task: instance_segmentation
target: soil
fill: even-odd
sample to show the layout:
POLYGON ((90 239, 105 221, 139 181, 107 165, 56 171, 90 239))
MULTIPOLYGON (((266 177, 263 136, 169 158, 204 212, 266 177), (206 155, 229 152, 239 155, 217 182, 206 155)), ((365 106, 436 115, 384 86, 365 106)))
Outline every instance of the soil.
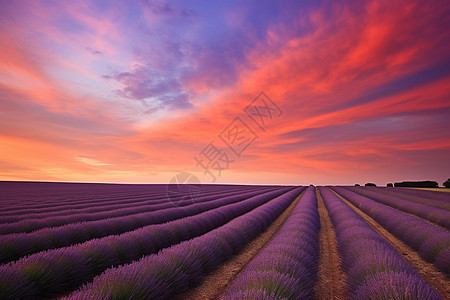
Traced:
POLYGON ((238 254, 228 260, 205 278, 202 284, 184 293, 176 295, 173 299, 190 299, 194 300, 203 299, 218 299, 229 287, 235 278, 242 272, 245 267, 272 239, 290 215, 295 207, 299 202, 305 191, 303 191, 289 206, 266 230, 250 243, 238 254))
POLYGON ((347 299, 347 293, 345 289, 346 281, 346 277, 341 268, 341 259, 338 252, 335 231, 322 198, 318 189, 316 189, 316 193, 318 201, 318 207, 320 218, 321 227, 319 232, 320 248, 320 254, 318 276, 318 280, 315 287, 315 291, 316 299, 347 299))
POLYGON ((425 261, 411 248, 393 235, 373 219, 340 195, 333 191, 338 196, 350 207, 357 213, 376 231, 392 245, 416 270, 425 281, 440 294, 443 299, 450 299, 450 279, 447 278, 445 274, 441 273, 434 265, 425 261))

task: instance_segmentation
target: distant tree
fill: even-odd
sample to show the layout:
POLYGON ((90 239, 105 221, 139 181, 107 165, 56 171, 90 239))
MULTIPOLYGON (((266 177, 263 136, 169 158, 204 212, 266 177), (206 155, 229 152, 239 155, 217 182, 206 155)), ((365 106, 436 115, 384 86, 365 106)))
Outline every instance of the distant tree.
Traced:
POLYGON ((444 182, 443 185, 444 187, 449 188, 450 188, 450 178, 448 179, 446 179, 448 180, 444 182))
POLYGON ((393 184, 391 183, 389 183, 388 182, 387 187, 393 187, 393 184))
POLYGON ((312 184, 310 184, 310 186, 315 186, 312 184))
POLYGON ((404 181, 402 182, 398 182, 394 183, 394 186, 397 187, 417 187, 432 188, 436 188, 438 187, 438 183, 435 181, 404 181))
POLYGON ((355 186, 359 186, 361 185, 357 183, 356 185, 355 183, 355 186))
POLYGON ((366 183, 365 186, 376 186, 376 184, 374 183, 366 183))

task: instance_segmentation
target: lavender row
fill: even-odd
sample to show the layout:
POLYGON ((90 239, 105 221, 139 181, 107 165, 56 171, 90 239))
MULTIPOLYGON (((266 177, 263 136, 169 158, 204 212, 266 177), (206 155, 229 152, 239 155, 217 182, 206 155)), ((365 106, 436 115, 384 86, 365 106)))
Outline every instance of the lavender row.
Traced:
MULTIPOLYGON (((15 202, 14 205, 9 205, 6 207, 1 208, 1 215, 21 214, 25 213, 42 212, 49 210, 79 208, 87 208, 95 206, 99 203, 106 203, 110 204, 119 203, 125 203, 131 199, 136 199, 136 201, 150 199, 160 199, 167 198, 167 193, 168 185, 163 185, 159 188, 154 188, 155 185, 144 185, 148 191, 143 192, 142 189, 134 190, 133 185, 126 185, 127 187, 119 193, 110 193, 100 194, 95 190, 87 190, 82 197, 72 197, 73 189, 68 190, 63 194, 59 194, 59 197, 49 200, 45 194, 40 194, 36 191, 32 190, 33 194, 24 200, 23 204, 17 204, 20 202, 15 202), (34 199, 38 203, 30 204, 34 199), (65 199, 66 197, 72 200, 65 199)), ((224 192, 220 185, 197 185, 205 193, 211 193, 224 192)), ((256 186, 248 186, 244 187, 236 186, 231 186, 225 190, 232 191, 244 191, 256 188, 256 186)), ((6 200, 4 195, 0 195, 0 200, 4 203, 10 202, 14 200, 14 196, 10 195, 6 200)))
POLYGON ((125 200, 118 203, 111 203, 108 201, 102 202, 102 200, 98 200, 99 206, 91 206, 80 208, 59 208, 44 210, 37 212, 31 212, 20 211, 19 215, 12 212, 7 215, 1 216, 0 224, 5 224, 19 222, 25 220, 39 219, 53 217, 64 216, 68 216, 76 214, 84 214, 101 212, 105 212, 117 209, 133 206, 154 204, 154 205, 162 203, 167 202, 167 195, 165 198, 162 196, 158 196, 158 198, 147 197, 137 198, 130 197, 125 200))
POLYGON ((335 229, 339 252, 342 259, 342 267, 347 276, 347 289, 351 299, 442 299, 438 293, 422 280, 420 276, 412 266, 382 237, 369 226, 363 219, 332 192, 324 186, 320 190, 330 217, 335 229))
MULTIPOLYGON (((92 206, 77 208, 51 209, 48 211, 43 210, 43 211, 32 213, 25 213, 14 215, 3 216, 0 220, 0 224, 19 222, 23 220, 40 219, 50 217, 67 216, 77 214, 86 214, 111 211, 117 209, 129 207, 135 207, 143 205, 169 204, 167 194, 156 197, 134 198, 130 197, 127 199, 116 202, 102 201, 98 199, 98 206, 92 206)), ((224 194, 224 191, 212 191, 199 194, 203 197, 206 196, 211 196, 211 200, 216 196, 224 194)), ((172 203, 177 204, 179 200, 183 198, 184 195, 180 194, 170 199, 172 203)), ((230 195, 240 193, 244 191, 238 190, 234 190, 225 192, 230 195)), ((256 189, 249 189, 245 191, 258 190, 256 189)))
MULTIPOLYGON (((1 216, 5 217, 18 218, 28 218, 28 214, 35 214, 38 218, 40 213, 41 214, 74 210, 87 209, 94 209, 97 211, 101 211, 105 207, 117 204, 120 205, 129 205, 133 203, 137 204, 142 202, 157 201, 156 203, 167 200, 167 192, 162 193, 142 195, 141 196, 125 195, 122 197, 113 199, 107 198, 91 200, 87 203, 77 203, 51 204, 41 204, 37 207, 31 208, 28 206, 25 208, 15 208, 11 210, 3 210, 1 216)), ((223 193, 223 190, 211 190, 207 192, 206 191, 202 194, 214 194, 223 193)), ((199 189, 204 187, 199 186, 199 189)))
MULTIPOLYGON (((116 197, 135 197, 158 194, 162 195, 167 193, 168 184, 109 184, 87 183, 70 183, 54 182, 50 183, 38 182, 6 182, 2 181, 0 184, 1 195, 0 193, 0 203, 1 207, 13 206, 19 203, 28 205, 34 202, 40 204, 48 202, 68 202, 72 203, 82 201, 88 201, 97 199, 101 201, 115 198, 116 197)), ((205 192, 225 190, 244 190, 248 188, 260 187, 262 186, 209 184, 201 186, 205 192)))
MULTIPOLYGON (((370 187, 364 187, 367 189, 402 198, 415 202, 424 204, 428 205, 447 210, 450 210, 450 194, 447 195, 447 200, 445 201, 437 198, 433 199, 423 196, 419 191, 414 194, 404 193, 402 188, 396 188, 374 187, 368 186, 370 187)), ((435 192, 441 194, 447 194, 440 192, 435 192)))
POLYGON ((84 197, 69 197, 72 195, 56 196, 50 197, 42 195, 35 191, 33 195, 21 200, 11 197, 2 203, 0 208, 3 212, 16 211, 27 209, 34 209, 49 208, 58 206, 81 204, 94 204, 99 201, 113 201, 130 198, 139 198, 159 196, 164 195, 164 193, 154 193, 150 191, 146 193, 137 193, 139 194, 128 192, 128 193, 97 195, 84 195, 84 197))
POLYGON ((300 201, 272 241, 250 262, 221 299, 239 300, 244 299, 260 300, 273 299, 312 299, 314 295, 314 285, 317 277, 319 253, 319 244, 318 231, 320 227, 320 221, 317 206, 317 201, 314 187, 309 187, 305 192, 300 201))
MULTIPOLYGON (((155 197, 164 197, 167 195, 168 185, 147 184, 143 185, 132 185, 128 184, 119 190, 105 191, 99 188, 83 189, 79 190, 75 189, 63 189, 53 195, 47 193, 43 193, 38 189, 34 189, 28 185, 18 186, 14 193, 4 193, 0 195, 0 210, 4 212, 14 210, 20 210, 34 208, 51 208, 55 206, 74 205, 79 205, 83 204, 87 205, 99 202, 110 202, 136 198, 155 197), (27 197, 21 197, 17 195, 24 190, 30 193, 27 197)), ((197 185, 206 193, 223 191, 225 186, 227 191, 245 191, 249 189, 257 188, 262 186, 238 186, 232 185, 228 186, 220 185, 197 185)))
MULTIPOLYGON (((52 203, 58 205, 65 202, 74 203, 106 201, 136 197, 141 197, 157 195, 165 195, 167 192, 167 184, 98 184, 72 183, 49 183, 27 182, 0 182, 0 189, 2 193, 0 196, 0 204, 1 210, 6 211, 12 209, 18 205, 23 205, 25 208, 30 207, 30 203, 40 206, 52 203)), ((205 192, 224 190, 225 185, 201 185, 205 192)), ((250 188, 253 186, 227 185, 226 190, 234 190, 250 188)))
POLYGON ((38 212, 42 210, 51 209, 58 207, 68 207, 72 206, 77 207, 89 207, 99 202, 108 202, 112 203, 125 201, 130 198, 143 199, 147 197, 163 197, 166 193, 162 191, 154 193, 150 188, 146 193, 137 193, 129 188, 129 191, 115 194, 93 195, 91 191, 86 191, 86 193, 83 197, 77 198, 71 197, 71 190, 68 190, 65 195, 61 195, 57 197, 48 198, 45 194, 40 194, 39 191, 34 191, 33 195, 29 196, 21 202, 17 201, 14 201, 15 196, 9 196, 9 198, 4 200, 4 203, 9 202, 13 202, 13 205, 10 204, 3 208, 2 209, 2 215, 14 213, 29 212, 38 212))
POLYGON ((55 182, 51 183, 35 182, 0 182, 0 189, 2 193, 0 196, 0 200, 2 207, 13 206, 17 204, 25 204, 38 201, 41 204, 43 200, 52 202, 54 201, 63 202, 83 201, 87 199, 91 199, 109 197, 128 195, 143 195, 151 193, 163 193, 166 189, 166 185, 161 184, 143 185, 104 184, 80 183, 59 183, 55 182), (39 198, 35 197, 39 194, 39 198))
MULTIPOLYGON (((95 213, 81 213, 70 215, 68 215, 66 211, 58 212, 56 216, 46 217, 43 216, 38 219, 31 218, 12 223, 0 224, 0 235, 25 232, 26 233, 32 232, 42 228, 62 226, 67 224, 100 220, 133 215, 166 209, 173 209, 175 204, 179 207, 191 205, 194 203, 200 203, 216 199, 219 197, 231 196, 241 194, 242 192, 237 191, 226 193, 222 192, 220 195, 216 193, 205 196, 202 196, 195 199, 179 197, 171 199, 171 202, 166 199, 156 202, 150 201, 150 204, 145 202, 135 206, 131 204, 116 206, 111 210, 107 206, 108 210, 95 213)), ((247 194, 253 193, 255 195, 261 191, 254 191, 247 194)))
POLYGON ((175 294, 183 292, 199 284, 208 273, 215 269, 228 258, 242 250, 249 242, 265 230, 292 202, 304 188, 297 188, 289 192, 220 227, 204 235, 164 250, 155 255, 151 255, 131 264, 108 270, 77 292, 71 295, 67 299, 168 299, 175 294))
POLYGON ((449 230, 431 224, 421 219, 404 213, 398 210, 382 204, 356 193, 340 187, 333 187, 334 190, 378 222, 382 226, 413 249, 417 251, 422 258, 433 264, 441 271, 450 276, 450 256, 448 255, 450 250, 450 234, 449 230))
POLYGON ((432 206, 411 201, 401 198, 369 190, 362 187, 345 187, 352 191, 362 195, 370 198, 376 201, 398 209, 405 212, 415 215, 431 222, 437 224, 446 228, 450 230, 450 211, 432 206))
POLYGON ((450 194, 446 192, 437 191, 420 189, 415 188, 413 189, 411 188, 387 187, 383 189, 385 189, 388 191, 393 191, 405 194, 412 195, 418 195, 418 196, 434 200, 435 201, 440 201, 444 203, 449 203, 450 199, 450 194))
POLYGON ((110 236, 74 246, 41 252, 12 263, 0 266, 0 294, 13 299, 26 299, 40 297, 54 296, 69 291, 90 280, 96 275, 110 267, 130 262, 186 240, 197 237, 259 207, 279 195, 288 192, 282 198, 292 194, 291 188, 285 188, 256 196, 244 201, 228 205, 190 217, 163 224, 149 226, 117 236, 110 236))
MULTIPOLYGON (((162 223, 181 218, 198 214, 202 212, 228 204, 238 202, 253 196, 258 192, 249 192, 238 195, 225 197, 184 207, 174 207, 158 211, 141 213, 133 215, 106 219, 95 221, 70 224, 61 227, 47 228, 35 231, 31 233, 20 233, 0 236, 0 263, 4 263, 10 261, 15 260, 26 255, 49 249, 63 247, 110 235, 119 234, 145 226, 162 223)), ((287 188, 275 190, 275 193, 280 193, 287 188)))
POLYGON ((7 210, 3 210, 1 214, 2 217, 6 217, 10 216, 14 217, 22 215, 34 214, 38 215, 39 214, 54 212, 67 211, 79 209, 87 209, 95 207, 96 208, 115 204, 138 203, 143 201, 156 200, 161 200, 168 196, 164 194, 159 194, 155 195, 142 195, 138 196, 130 195, 125 195, 121 197, 98 199, 92 199, 88 202, 78 203, 77 202, 73 203, 45 203, 44 200, 39 196, 35 196, 41 199, 44 203, 35 206, 13 207, 7 210))

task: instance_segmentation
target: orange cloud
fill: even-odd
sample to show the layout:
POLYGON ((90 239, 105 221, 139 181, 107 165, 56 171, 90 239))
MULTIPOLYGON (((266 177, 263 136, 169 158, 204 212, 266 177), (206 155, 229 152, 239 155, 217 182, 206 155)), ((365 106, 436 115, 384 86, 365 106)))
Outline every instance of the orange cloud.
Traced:
MULTIPOLYGON (((126 43, 132 40, 120 26, 126 23, 119 9, 111 9, 98 18, 94 6, 88 3, 64 5, 52 12, 60 12, 85 29, 63 30, 54 26, 51 13, 38 5, 30 7, 37 19, 27 23, 33 25, 49 21, 41 30, 47 35, 44 43, 35 38, 26 41, 23 31, 6 30, 0 34, 0 109, 6 115, 0 122, 2 179, 137 182, 168 182, 173 173, 190 170, 203 177, 201 168, 195 166, 194 157, 212 140, 228 151, 217 135, 237 116, 241 116, 259 136, 242 157, 231 157, 234 161, 220 178, 220 182, 263 183, 350 183, 360 180, 382 180, 391 176, 423 175, 429 178, 442 175, 442 161, 449 149, 449 137, 444 128, 450 124, 443 117, 449 108, 450 78, 447 70, 450 50, 445 42, 448 35, 440 23, 446 11, 424 1, 412 3, 406 1, 330 3, 317 7, 301 15, 299 26, 312 26, 302 34, 294 35, 288 24, 268 23, 263 37, 248 33, 255 43, 243 49, 243 53, 221 53, 222 48, 215 52, 204 46, 202 54, 188 53, 179 64, 200 65, 197 73, 189 73, 164 56, 165 50, 175 53, 195 52, 195 47, 185 43, 165 45, 147 57, 142 53, 134 56, 126 43), (155 74, 174 75, 170 85, 190 96, 192 107, 181 110, 168 109, 155 113, 146 113, 145 95, 137 101, 118 96, 116 91, 125 88, 126 83, 103 80, 102 75, 132 73, 132 66, 145 66, 147 71, 132 77, 138 88, 149 88, 145 78, 155 74), (265 91, 283 109, 283 115, 271 121, 267 132, 260 131, 245 115, 243 109, 261 91, 265 91), (152 71, 152 58, 165 68, 175 68, 152 71), (100 60, 91 49, 100 49, 106 58, 100 60), (50 49, 49 45, 64 47, 58 50, 50 49), (230 58, 225 61, 214 61, 223 57, 230 58)), ((163 17, 146 8, 142 16, 152 17, 144 25, 166 24, 163 17)), ((242 24, 246 18, 235 14, 226 20, 239 19, 242 24)))

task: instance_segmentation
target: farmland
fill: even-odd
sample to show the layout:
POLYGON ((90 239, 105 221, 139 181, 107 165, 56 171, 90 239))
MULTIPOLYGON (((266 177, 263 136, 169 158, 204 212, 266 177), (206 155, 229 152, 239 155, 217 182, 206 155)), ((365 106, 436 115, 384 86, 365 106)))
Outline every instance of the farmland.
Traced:
POLYGON ((0 182, 0 299, 450 299, 450 193, 402 188, 324 186, 198 185, 195 194, 183 193, 168 195, 167 185, 0 182))

